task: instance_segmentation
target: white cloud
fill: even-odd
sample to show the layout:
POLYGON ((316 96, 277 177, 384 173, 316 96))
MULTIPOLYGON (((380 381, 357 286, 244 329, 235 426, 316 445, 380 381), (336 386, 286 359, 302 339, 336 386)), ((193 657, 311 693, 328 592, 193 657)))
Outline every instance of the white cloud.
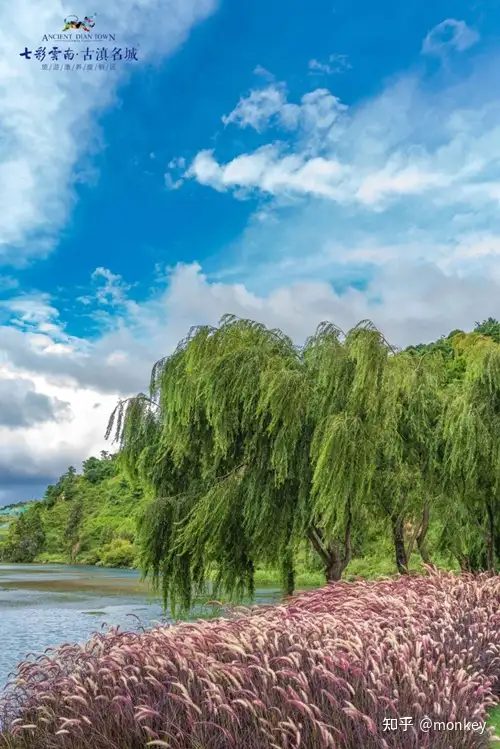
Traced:
POLYGON ((300 105, 287 102, 288 91, 283 83, 273 83, 265 88, 252 90, 247 96, 241 97, 235 109, 228 115, 222 118, 225 125, 234 124, 242 128, 250 127, 261 133, 269 127, 276 127, 288 131, 293 131, 299 128, 311 139, 316 135, 320 137, 329 128, 338 121, 340 116, 347 108, 334 96, 326 89, 318 89, 303 95, 300 105))
POLYGON ((123 282, 121 276, 114 274, 109 270, 100 266, 92 273, 92 279, 98 283, 103 279, 102 285, 96 287, 95 292, 96 299, 100 304, 116 306, 124 303, 126 293, 131 287, 123 282))
POLYGON ((0 301, 0 307, 10 312, 12 316, 12 323, 25 328, 36 326, 38 329, 41 324, 50 324, 50 321, 58 317, 58 311, 50 304, 50 298, 48 294, 24 294, 16 297, 12 297, 7 301, 0 301))
POLYGON ((426 94, 417 78, 410 76, 403 76, 379 95, 348 109, 328 89, 317 89, 304 95, 299 104, 288 102, 285 85, 273 84, 242 99, 226 120, 242 127, 251 126, 260 131, 274 124, 279 125, 293 113, 296 132, 285 140, 274 140, 252 152, 240 155, 226 163, 218 163, 213 151, 202 151, 195 158, 184 176, 219 190, 253 190, 276 197, 295 195, 326 198, 340 205, 356 205, 365 210, 385 211, 388 206, 411 196, 421 196, 427 208, 432 206, 499 203, 500 197, 500 105, 491 90, 473 89, 478 84, 474 77, 460 85, 439 92, 440 97, 426 94))
POLYGON ((270 146, 259 149, 251 154, 246 154, 239 156, 225 166, 221 166, 215 161, 212 151, 203 151, 197 155, 186 176, 193 177, 201 184, 209 185, 220 191, 231 188, 259 189, 263 192, 275 195, 287 191, 301 193, 307 193, 334 199, 337 194, 337 188, 343 177, 343 167, 339 164, 319 157, 307 159, 297 155, 282 156, 278 148, 270 146))
POLYGON ((290 129, 296 127, 296 118, 297 108, 292 105, 288 105, 286 101, 287 92, 283 85, 271 84, 267 88, 251 91, 248 96, 242 97, 233 111, 228 115, 223 115, 222 120, 225 125, 236 124, 243 128, 250 127, 259 132, 263 131, 267 127, 274 116, 279 115, 280 124, 290 129))
MULTIPOLYGON (((278 140, 265 136, 268 144, 220 163, 211 149, 199 152, 187 168, 181 157, 170 160, 164 182, 172 189, 188 178, 239 198, 257 194, 262 198, 245 232, 228 252, 217 276, 206 277, 199 265, 180 265, 171 272, 157 267, 157 280, 146 302, 133 301, 131 281, 101 267, 94 273, 93 292, 80 297, 84 311, 100 322, 102 332, 90 340, 69 335, 60 304, 46 295, 20 293, 0 305, 0 372, 40 396, 38 406, 68 402, 73 421, 40 421, 22 430, 0 426, 0 472, 3 482, 0 503, 37 494, 71 463, 76 464, 106 446, 103 436, 109 414, 118 399, 147 388, 152 363, 170 352, 193 324, 215 324, 227 311, 279 327, 302 342, 322 320, 331 320, 345 329, 364 318, 371 318, 397 346, 429 340, 456 328, 470 329, 476 320, 500 315, 500 218, 500 107, 493 86, 484 83, 496 80, 498 64, 492 59, 490 71, 481 69, 459 84, 434 86, 429 93, 415 74, 402 76, 374 97, 348 109, 325 87, 309 92, 296 103, 289 101, 285 85, 274 82, 243 97, 225 120, 228 126, 278 133, 278 140), (355 288, 353 279, 363 280, 365 287, 355 288)), ((43 106, 35 152, 16 150, 24 182, 9 182, 6 198, 12 200, 5 223, 0 202, 0 226, 23 239, 47 217, 54 230, 63 219, 71 200, 62 188, 92 133, 90 123, 98 100, 110 101, 115 87, 79 92, 75 106, 84 130, 71 129, 76 121, 64 105, 64 84, 33 79, 17 90, 9 76, 8 104, 0 113, 38 111, 38 83, 54 117, 45 123, 43 106), (53 127, 57 114, 61 137, 53 127)), ((124 34, 129 23, 163 53, 180 41, 192 22, 211 11, 211 2, 173 4, 177 11, 157 26, 151 15, 159 8, 153 0, 140 4, 127 0, 130 13, 109 10, 124 34)), ((20 16, 19 34, 49 22, 20 16)), ((36 126, 20 118, 21 146, 36 126)), ((26 244, 39 254, 50 250, 50 243, 26 244)), ((465 45, 455 25, 451 30, 457 50, 465 45)), ((55 24, 64 11, 48 2, 55 24)), ((1 34, 12 35, 12 22, 3 20, 1 34)), ((3 53, 11 68, 17 59, 11 51, 3 53)), ((27 418, 21 402, 16 417, 27 418)))
POLYGON ((349 61, 347 55, 343 54, 333 54, 328 57, 328 62, 321 62, 314 58, 309 61, 308 66, 310 73, 313 74, 322 73, 328 75, 338 74, 346 71, 352 68, 352 66, 349 61))
POLYGON ((171 174, 167 172, 164 176, 166 188, 170 190, 176 190, 180 188, 184 182, 182 178, 175 180, 174 179, 171 174))
POLYGON ((269 71, 262 66, 261 65, 257 65, 253 72, 255 73, 253 74, 260 76, 265 79, 269 81, 275 80, 275 76, 269 71))
POLYGON ((169 162, 168 167, 170 169, 175 169, 177 168, 184 169, 186 165, 186 162, 184 157, 175 157, 169 162))
POLYGON ((185 169, 186 165, 186 161, 184 157, 174 157, 168 164, 168 169, 170 170, 164 174, 165 185, 168 190, 176 190, 180 188, 184 181, 183 177, 179 175, 181 171, 185 169), (172 171, 178 175, 176 180, 170 172, 172 171))
MULTIPOLYGON (((41 6, 30 0, 20 0, 14 5, 5 2, 0 8, 0 259, 20 266, 32 256, 44 256, 51 250, 57 230, 64 222, 75 200, 72 184, 80 178, 74 173, 78 160, 98 145, 98 132, 94 118, 95 114, 112 103, 128 68, 125 62, 115 71, 101 71, 100 75, 74 71, 43 71, 36 60, 19 57, 25 46, 32 51, 40 46, 42 34, 60 32, 64 18, 75 9, 64 0, 48 0, 41 6)), ((185 40, 192 26, 215 10, 216 0, 170 0, 167 7, 159 0, 110 0, 98 15, 96 29, 117 34, 117 41, 128 46, 134 44, 139 47, 139 62, 168 55, 185 40)))
POLYGON ((471 47, 479 41, 480 37, 476 31, 468 27, 464 21, 459 21, 455 19, 447 19, 430 30, 423 42, 422 49, 422 54, 440 55, 451 49, 461 52, 471 47))

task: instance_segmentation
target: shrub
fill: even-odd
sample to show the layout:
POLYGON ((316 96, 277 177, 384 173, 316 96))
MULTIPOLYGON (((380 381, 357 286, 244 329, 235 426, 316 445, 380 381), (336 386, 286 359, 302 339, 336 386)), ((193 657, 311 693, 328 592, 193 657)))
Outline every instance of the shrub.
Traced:
POLYGON ((100 560, 99 551, 95 549, 94 550, 90 550, 79 553, 76 560, 79 565, 89 565, 94 566, 98 564, 100 560))
POLYGON ((100 552, 100 560, 103 566, 110 567, 122 567, 129 568, 134 565, 134 561, 137 555, 137 549, 131 541, 127 539, 119 538, 114 540, 109 544, 105 545, 100 552))
POLYGON ((86 645, 66 645, 35 660, 23 663, 3 702, 4 746, 25 749, 142 749, 148 743, 173 749, 334 749, 487 749, 489 735, 463 730, 423 733, 417 724, 422 715, 438 721, 485 720, 487 709, 497 701, 493 694, 500 672, 500 581, 497 577, 432 574, 428 576, 408 576, 394 580, 341 582, 301 595, 281 605, 231 610, 229 618, 156 628, 142 634, 114 631, 94 635, 86 645), (407 730, 383 731, 383 718, 400 718, 412 716, 414 725, 407 730))

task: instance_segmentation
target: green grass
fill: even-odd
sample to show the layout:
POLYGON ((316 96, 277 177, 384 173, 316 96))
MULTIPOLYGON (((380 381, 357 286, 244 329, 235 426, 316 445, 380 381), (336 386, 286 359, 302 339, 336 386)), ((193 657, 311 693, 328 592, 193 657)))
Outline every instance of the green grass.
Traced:
MULTIPOLYGON (((324 575, 320 572, 310 571, 304 569, 297 571, 296 578, 296 589, 315 587, 319 587, 325 584, 325 580, 324 575)), ((267 569, 257 569, 255 572, 255 587, 281 587, 281 582, 280 571, 269 568, 267 569)))
POLYGON ((494 729, 494 735, 499 737, 499 740, 493 740, 491 744, 491 748, 500 749, 500 709, 500 705, 491 710, 488 725, 494 729))

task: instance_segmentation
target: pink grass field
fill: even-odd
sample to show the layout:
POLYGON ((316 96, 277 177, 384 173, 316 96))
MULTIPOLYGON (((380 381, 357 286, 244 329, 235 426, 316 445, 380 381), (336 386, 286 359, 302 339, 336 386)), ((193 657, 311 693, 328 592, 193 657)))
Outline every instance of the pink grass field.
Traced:
POLYGON ((371 582, 336 583, 296 597, 282 605, 234 610, 228 618, 158 628, 138 634, 115 631, 95 635, 85 646, 66 645, 21 665, 0 706, 4 731, 0 738, 0 748, 137 749, 150 745, 178 749, 301 749, 337 747, 344 749, 480 749, 490 746, 489 733, 460 729, 424 732, 417 725, 423 716, 440 721, 484 721, 489 708, 496 703, 495 689, 500 673, 500 577, 454 575, 428 570, 426 575, 371 582), (384 731, 384 718, 412 718, 412 727, 384 731))

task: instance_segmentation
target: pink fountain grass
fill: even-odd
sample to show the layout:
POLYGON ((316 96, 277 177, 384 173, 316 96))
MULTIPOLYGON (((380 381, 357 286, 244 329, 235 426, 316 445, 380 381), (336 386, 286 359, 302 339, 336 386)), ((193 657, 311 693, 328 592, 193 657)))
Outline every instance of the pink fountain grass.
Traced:
POLYGON ((495 690, 500 674, 500 578, 430 572, 426 575, 371 582, 337 583, 298 596, 282 605, 234 610, 228 618, 158 628, 138 634, 117 631, 95 635, 85 646, 65 645, 35 660, 22 664, 4 699, 2 708, 4 732, 0 737, 0 747, 9 749, 142 749, 147 745, 182 749, 487 749, 490 736, 462 728, 424 733, 418 725, 424 715, 435 721, 484 721, 489 707, 496 703, 495 690), (384 731, 384 719, 412 717, 413 726, 384 731))

